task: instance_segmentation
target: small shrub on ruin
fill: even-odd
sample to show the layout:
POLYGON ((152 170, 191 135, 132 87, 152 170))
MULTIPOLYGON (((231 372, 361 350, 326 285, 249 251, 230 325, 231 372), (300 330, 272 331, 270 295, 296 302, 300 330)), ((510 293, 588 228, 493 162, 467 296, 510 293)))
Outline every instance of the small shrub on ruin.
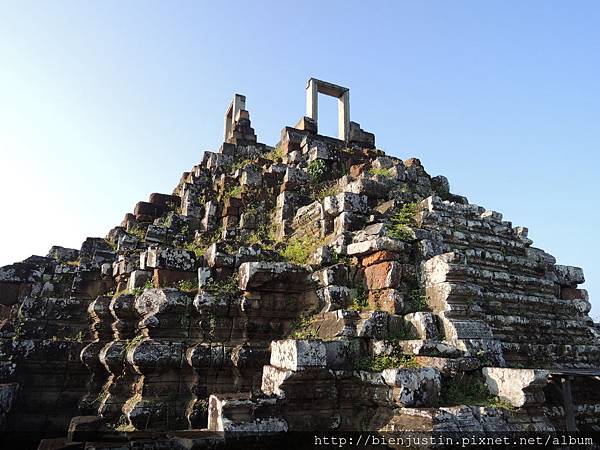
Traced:
POLYGON ((146 233, 146 229, 138 225, 134 225, 128 232, 130 235, 134 236, 140 240, 142 242, 145 238, 146 233))
POLYGON ((233 163, 231 167, 231 171, 234 172, 238 170, 238 169, 242 169, 252 162, 252 158, 245 158, 237 160, 233 163))
POLYGON ((389 178, 393 177, 393 171, 389 168, 373 168, 369 169, 369 174, 375 176, 380 176, 385 178, 389 178))
POLYGON ((281 256, 286 260, 295 264, 302 265, 307 264, 309 258, 323 242, 322 238, 305 236, 300 238, 297 237, 293 237, 286 243, 284 248, 280 252, 281 256))
POLYGON ((150 289, 154 288, 154 286, 152 282, 153 281, 148 280, 144 285, 144 289, 150 289))
POLYGON ((414 238, 411 228, 412 227, 416 226, 415 216, 417 211, 417 203, 407 203, 395 214, 390 218, 389 235, 390 237, 404 241, 412 241, 414 238))
POLYGON ((326 172, 326 166, 323 160, 319 159, 315 159, 308 165, 307 170, 311 184, 316 184, 320 182, 323 178, 326 172))
POLYGON ((357 293, 354 295, 348 308, 349 310, 358 311, 362 311, 370 308, 369 307, 368 296, 361 282, 355 289, 357 293))
POLYGON ((243 189, 241 185, 237 185, 233 186, 222 194, 222 200, 225 201, 229 199, 230 198, 240 198, 243 189))
POLYGON ((357 363, 355 367, 358 370, 373 372, 380 372, 386 369, 401 368, 419 368, 420 366, 413 355, 406 355, 395 352, 391 354, 382 354, 361 358, 357 363))
POLYGON ((315 318, 314 316, 308 316, 306 317, 302 317, 291 323, 290 329, 291 331, 290 338, 295 339, 301 340, 318 339, 318 334, 317 329, 311 326, 314 322, 315 318))
POLYGON ((263 156, 266 158, 274 162, 276 162, 283 159, 283 148, 282 148, 278 146, 263 156))
POLYGON ((197 291, 198 289, 198 284, 191 280, 180 280, 176 285, 177 289, 184 292, 188 293, 192 293, 197 291))
POLYGON ((200 245, 195 242, 189 242, 184 244, 184 248, 189 251, 193 252, 197 258, 201 258, 204 254, 206 250, 206 246, 200 245))
POLYGON ((511 410, 515 408, 507 402, 496 397, 491 394, 486 384, 480 380, 465 380, 463 375, 444 381, 441 388, 441 404, 449 406, 461 405, 482 406, 492 407, 511 410))
POLYGON ((420 288, 416 288, 409 291, 407 295, 408 305, 408 309, 413 312, 421 312, 430 311, 429 305, 427 301, 427 298, 420 288))
POLYGON ((239 278, 236 274, 224 280, 212 280, 205 284, 202 289, 206 292, 212 294, 215 298, 219 299, 223 299, 232 297, 238 295, 239 291, 239 278))
POLYGON ((337 185, 338 184, 334 184, 324 188, 319 191, 313 196, 313 200, 318 200, 320 201, 329 196, 333 196, 339 193, 339 189, 337 185))

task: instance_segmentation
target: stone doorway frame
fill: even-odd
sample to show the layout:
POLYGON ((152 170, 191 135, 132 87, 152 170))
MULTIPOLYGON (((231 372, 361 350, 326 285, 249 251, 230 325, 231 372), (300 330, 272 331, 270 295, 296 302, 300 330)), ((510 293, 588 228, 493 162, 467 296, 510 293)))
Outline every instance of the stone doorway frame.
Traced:
POLYGON ((349 93, 350 89, 314 78, 310 78, 307 83, 306 98, 306 116, 314 120, 318 127, 318 93, 333 97, 338 98, 338 139, 347 141, 349 136, 350 120, 349 93))

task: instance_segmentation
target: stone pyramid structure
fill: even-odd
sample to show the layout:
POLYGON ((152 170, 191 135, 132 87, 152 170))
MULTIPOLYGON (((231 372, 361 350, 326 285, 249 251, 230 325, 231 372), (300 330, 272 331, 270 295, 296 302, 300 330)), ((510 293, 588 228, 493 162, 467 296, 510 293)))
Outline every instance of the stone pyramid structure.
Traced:
POLYGON ((269 436, 297 431, 576 431, 598 431, 600 423, 600 327, 589 318, 590 305, 581 268, 558 265, 554 257, 532 245, 527 228, 514 226, 497 212, 469 203, 466 197, 453 194, 445 176, 430 176, 417 158, 402 160, 375 148, 375 137, 350 120, 349 89, 311 78, 307 88, 307 114, 293 127, 285 127, 275 147, 259 143, 242 95, 235 95, 225 114, 224 141, 218 152, 205 151, 201 161, 183 174, 171 194, 152 193, 104 237, 87 238, 79 250, 53 246, 47 256, 35 256, 0 269, 0 426, 5 434, 44 448, 84 448, 84 443, 105 442, 92 448, 227 448, 230 435, 269 436), (339 103, 339 138, 318 135, 318 94, 335 96, 339 103))

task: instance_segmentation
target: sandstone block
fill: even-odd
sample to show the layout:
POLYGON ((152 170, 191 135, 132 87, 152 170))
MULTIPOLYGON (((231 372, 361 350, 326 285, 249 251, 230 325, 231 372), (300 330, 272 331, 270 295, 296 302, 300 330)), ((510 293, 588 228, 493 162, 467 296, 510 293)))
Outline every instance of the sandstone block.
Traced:
POLYGON ((557 277, 558 282, 561 286, 570 287, 576 287, 576 285, 581 284, 585 282, 585 279, 582 268, 570 266, 560 265, 555 265, 553 270, 557 277))
POLYGON ((152 277, 152 273, 150 271, 138 270, 134 270, 130 275, 128 282, 128 287, 127 287, 130 292, 137 288, 143 288, 148 281, 151 281, 152 277))
POLYGON ((493 367, 484 367, 482 370, 485 377, 487 386, 491 393, 508 402, 512 405, 516 407, 528 406, 543 403, 544 399, 543 389, 546 385, 548 380, 549 372, 545 370, 533 369, 520 369, 493 367))
POLYGON ((415 312, 404 316, 404 319, 411 323, 417 334, 419 338, 425 340, 436 339, 438 336, 437 329, 436 325, 435 318, 432 313, 428 312, 415 312))
POLYGON ((361 261, 362 265, 366 267, 376 264, 389 261, 395 261, 399 259, 400 255, 396 252, 385 250, 377 251, 369 255, 363 257, 361 261))
POLYGON ((436 406, 439 400, 441 381, 439 371, 433 368, 408 369, 404 368, 387 369, 382 372, 382 376, 384 380, 392 389, 392 400, 394 404, 403 407, 427 407, 436 406))
POLYGON ((301 291, 306 290, 309 280, 308 274, 304 268, 288 263, 260 261, 261 262, 246 262, 240 265, 239 270, 239 287, 243 290, 254 290, 259 289, 276 290, 301 291))
POLYGON ((404 297, 400 291, 396 289, 386 289, 379 291, 369 291, 368 298, 369 305, 375 309, 378 309, 393 314, 401 314, 404 310, 404 297))
POLYGON ((193 252, 183 249, 168 247, 151 247, 147 250, 146 263, 146 267, 151 268, 168 269, 182 271, 194 271, 195 267, 195 256, 193 252))
POLYGON ((370 290, 386 289, 399 287, 402 275, 402 267, 400 263, 393 261, 371 265, 365 269, 365 277, 367 288, 370 290))
POLYGON ((296 371, 303 368, 312 367, 326 367, 327 363, 327 353, 325 343, 319 340, 301 340, 287 339, 289 340, 275 341, 271 342, 271 355, 270 364, 278 368, 296 371))
POLYGON ((398 252, 402 252, 406 246, 403 242, 385 237, 378 237, 376 238, 350 244, 347 247, 347 254, 351 256, 361 256, 378 251, 383 250, 398 252))
POLYGON ((333 196, 328 196, 323 199, 324 212, 330 216, 336 216, 344 212, 351 212, 359 214, 367 214, 368 212, 367 197, 366 196, 350 192, 343 192, 333 196))

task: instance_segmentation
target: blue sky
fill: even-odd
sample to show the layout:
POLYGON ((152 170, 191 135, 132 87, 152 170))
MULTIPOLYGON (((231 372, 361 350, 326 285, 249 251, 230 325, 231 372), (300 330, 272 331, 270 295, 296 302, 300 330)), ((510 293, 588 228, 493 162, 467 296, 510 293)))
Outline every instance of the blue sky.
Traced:
MULTIPOLYGON (((158 2, 154 1, 34 2, 0 0, 0 190, 4 193, 0 229, 0 265, 47 252, 51 244, 78 247, 85 236, 102 236, 150 192, 170 192, 183 172, 199 161, 204 150, 220 146, 224 110, 235 92, 244 94, 260 141, 274 145, 283 126, 292 125, 304 114, 304 87, 310 75, 351 87, 351 118, 376 135, 378 147, 397 157, 419 157, 431 175, 446 174, 454 192, 466 195, 471 202, 502 212, 506 220, 529 228, 534 244, 555 255, 560 263, 583 266, 596 318, 600 317, 600 268, 597 262, 600 182, 596 167, 600 161, 600 4, 596 2, 517 1, 329 2, 158 2)), ((322 100, 319 114, 321 131, 335 135, 335 104, 322 100)))

